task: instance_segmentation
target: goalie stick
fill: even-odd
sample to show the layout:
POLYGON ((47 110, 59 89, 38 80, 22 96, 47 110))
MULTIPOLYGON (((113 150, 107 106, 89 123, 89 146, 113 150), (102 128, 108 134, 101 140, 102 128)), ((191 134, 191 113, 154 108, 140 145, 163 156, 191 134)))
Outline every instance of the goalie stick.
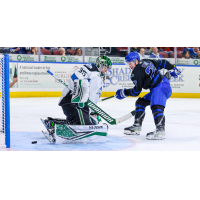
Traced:
MULTIPOLYGON (((136 114, 135 110, 119 118, 113 118, 100 108, 90 100, 88 98, 88 101, 86 103, 90 109, 91 108, 94 111, 106 121, 110 124, 113 125, 115 125, 123 122, 127 120, 136 114)), ((50 71, 48 70, 47 72, 57 80, 65 86, 69 88, 72 92, 73 91, 67 84, 57 77, 50 71)))

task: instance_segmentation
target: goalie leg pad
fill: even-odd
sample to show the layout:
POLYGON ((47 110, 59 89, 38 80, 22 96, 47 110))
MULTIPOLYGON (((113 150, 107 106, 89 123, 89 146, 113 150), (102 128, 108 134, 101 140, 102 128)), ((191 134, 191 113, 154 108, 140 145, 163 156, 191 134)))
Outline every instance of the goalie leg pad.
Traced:
POLYGON ((106 140, 107 132, 108 128, 106 124, 102 124, 104 125, 56 125, 56 135, 55 133, 57 143, 81 143, 100 142, 106 142, 106 140))

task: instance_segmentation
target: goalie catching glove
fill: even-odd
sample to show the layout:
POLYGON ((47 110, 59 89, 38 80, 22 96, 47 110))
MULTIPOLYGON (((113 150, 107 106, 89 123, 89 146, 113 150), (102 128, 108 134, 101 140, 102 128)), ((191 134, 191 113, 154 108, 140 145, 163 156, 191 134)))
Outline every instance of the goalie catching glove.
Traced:
POLYGON ((89 84, 87 79, 76 79, 78 80, 74 80, 74 90, 72 94, 72 97, 71 102, 74 103, 86 103, 89 98, 89 84))

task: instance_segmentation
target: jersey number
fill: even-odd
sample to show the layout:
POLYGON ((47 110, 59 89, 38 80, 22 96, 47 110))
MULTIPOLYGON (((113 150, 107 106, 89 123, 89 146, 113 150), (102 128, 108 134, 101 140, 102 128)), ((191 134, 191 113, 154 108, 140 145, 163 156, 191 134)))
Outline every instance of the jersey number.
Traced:
POLYGON ((87 72, 82 68, 80 68, 79 72, 84 76, 85 76, 87 72))
POLYGON ((150 65, 146 68, 145 73, 146 71, 146 74, 150 75, 150 77, 152 80, 155 74, 155 68, 153 64, 151 62, 150 65), (151 76, 150 74, 151 72, 151 76))

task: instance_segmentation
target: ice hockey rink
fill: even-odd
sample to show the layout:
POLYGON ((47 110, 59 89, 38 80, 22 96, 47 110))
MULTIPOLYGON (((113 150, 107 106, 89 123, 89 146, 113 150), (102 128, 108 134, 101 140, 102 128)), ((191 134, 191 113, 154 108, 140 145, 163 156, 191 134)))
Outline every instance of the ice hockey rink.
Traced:
MULTIPOLYGON (((65 118, 61 108, 57 105, 59 98, 11 98, 10 102, 11 118, 11 147, 9 150, 39 150, 52 151, 56 150, 77 151, 200 151, 200 123, 199 119, 200 111, 200 99, 194 99, 172 98, 169 99, 165 110, 166 124, 166 140, 146 140, 146 133, 153 131, 155 128, 153 119, 150 107, 147 107, 146 114, 143 124, 143 128, 140 136, 128 136, 123 134, 123 129, 128 126, 132 125, 134 121, 134 117, 118 125, 109 125, 107 140, 107 142, 103 143, 65 144, 51 144, 44 136, 41 131, 45 129, 39 118, 45 119, 46 117, 65 118), (37 144, 32 144, 32 141, 37 141, 37 144)), ((135 109, 135 102, 138 98, 127 98, 123 100, 112 99, 99 103, 97 105, 114 118, 120 117, 135 109)), ((4 148, 0 150, 8 150, 4 148)))

